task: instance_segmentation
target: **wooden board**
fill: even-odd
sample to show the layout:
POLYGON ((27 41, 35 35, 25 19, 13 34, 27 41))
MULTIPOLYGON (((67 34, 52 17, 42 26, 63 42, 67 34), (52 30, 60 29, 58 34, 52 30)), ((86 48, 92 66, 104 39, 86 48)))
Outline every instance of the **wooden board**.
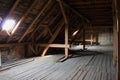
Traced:
MULTIPOLYGON (((113 64, 112 57, 112 52, 104 51, 100 54, 95 54, 87 55, 87 54, 83 56, 75 57, 70 58, 63 62, 58 62, 56 61, 64 55, 48 55, 44 57, 41 57, 31 58, 35 60, 33 61, 28 63, 13 67, 7 70, 0 72, 0 80, 115 80, 115 68, 113 64)), ((99 49, 98 46, 97 49, 99 49)), ((104 46, 103 49, 105 49, 104 46)))

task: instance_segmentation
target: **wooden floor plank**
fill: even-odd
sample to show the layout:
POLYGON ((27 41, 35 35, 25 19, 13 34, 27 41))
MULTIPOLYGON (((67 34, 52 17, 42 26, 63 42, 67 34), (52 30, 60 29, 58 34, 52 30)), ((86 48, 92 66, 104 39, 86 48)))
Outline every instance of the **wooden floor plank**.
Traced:
POLYGON ((49 55, 45 57, 38 57, 34 58, 34 61, 28 63, 13 67, 7 70, 0 72, 0 80, 114 80, 115 78, 115 68, 112 61, 112 52, 104 52, 103 50, 102 54, 85 55, 83 56, 70 58, 67 60, 63 62, 58 62, 56 61, 64 55, 49 55))

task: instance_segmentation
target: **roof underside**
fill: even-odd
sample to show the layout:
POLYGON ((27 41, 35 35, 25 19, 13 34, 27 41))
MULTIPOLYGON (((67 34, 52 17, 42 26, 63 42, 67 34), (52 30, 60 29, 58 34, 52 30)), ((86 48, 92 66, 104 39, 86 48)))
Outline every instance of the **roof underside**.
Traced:
POLYGON ((90 20, 92 25, 99 26, 111 26, 113 22, 112 15, 112 0, 65 0, 66 2, 67 3, 81 14, 86 17, 90 20))
MULTIPOLYGON (((2 20, 1 24, 4 22, 5 18, 11 18, 15 19, 17 23, 20 22, 20 23, 17 29, 14 34, 10 35, 6 35, 8 34, 0 28, 1 32, 0 33, 0 43, 22 42, 44 42, 48 41, 49 38, 51 38, 52 34, 53 36, 58 28, 59 27, 64 26, 64 19, 62 15, 61 10, 57 1, 55 0, 0 0, 0 16, 1 16, 3 20, 2 20)), ((82 15, 90 21, 90 23, 86 25, 92 25, 94 28, 94 26, 97 28, 108 26, 106 27, 110 29, 113 24, 112 4, 112 0, 65 0, 62 2, 66 4, 69 6, 77 12, 82 15)), ((83 18, 79 16, 75 13, 69 8, 65 5, 64 4, 65 11, 68 18, 69 24, 69 30, 70 34, 68 35, 72 35, 72 34, 78 27, 82 26, 87 23, 83 18)), ((64 32, 64 28, 62 27, 60 31, 63 33, 59 34, 61 39, 62 36, 63 38, 64 32)), ((89 27, 88 28, 89 30, 89 27)), ((59 37, 58 38, 59 40, 59 37)))

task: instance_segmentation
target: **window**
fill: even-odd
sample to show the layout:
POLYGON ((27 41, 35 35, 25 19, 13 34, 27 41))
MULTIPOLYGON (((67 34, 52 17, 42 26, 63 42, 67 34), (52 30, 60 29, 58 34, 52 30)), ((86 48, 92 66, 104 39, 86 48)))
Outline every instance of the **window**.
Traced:
POLYGON ((10 35, 15 26, 16 23, 15 20, 11 19, 6 19, 8 20, 5 20, 2 26, 2 30, 4 30, 10 35))
POLYGON ((76 30, 72 35, 73 36, 75 36, 78 32, 80 30, 76 30))

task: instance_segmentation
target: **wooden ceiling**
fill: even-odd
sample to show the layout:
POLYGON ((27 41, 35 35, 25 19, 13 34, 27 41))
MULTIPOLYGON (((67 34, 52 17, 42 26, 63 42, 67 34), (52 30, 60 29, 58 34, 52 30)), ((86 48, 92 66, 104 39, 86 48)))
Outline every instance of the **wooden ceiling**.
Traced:
MULTIPOLYGON (((57 36, 56 33, 59 34, 56 32, 57 30, 61 33, 60 36, 63 37, 64 31, 63 27, 65 22, 64 23, 64 19, 62 15, 60 7, 57 1, 55 0, 0 0, 0 18, 1 16, 3 20, 2 21, 0 24, 2 24, 6 18, 12 18, 16 20, 17 24, 19 24, 18 28, 17 29, 14 34, 10 35, 8 35, 0 28, 1 32, 0 33, 0 43, 10 43, 15 42, 19 43, 24 42, 43 42, 47 41, 53 36, 57 36), (58 28, 60 27, 61 29, 58 28), (4 34, 2 33, 4 32, 4 34)), ((69 31, 70 35, 77 29, 84 25, 90 27, 89 25, 102 27, 107 26, 108 28, 112 26, 113 24, 112 4, 112 0, 62 0, 64 4, 64 6, 69 23, 69 31)))
POLYGON ((92 25, 97 26, 111 26, 113 24, 113 20, 112 5, 112 0, 66 0, 64 1, 68 4, 81 14, 89 19, 92 25))

